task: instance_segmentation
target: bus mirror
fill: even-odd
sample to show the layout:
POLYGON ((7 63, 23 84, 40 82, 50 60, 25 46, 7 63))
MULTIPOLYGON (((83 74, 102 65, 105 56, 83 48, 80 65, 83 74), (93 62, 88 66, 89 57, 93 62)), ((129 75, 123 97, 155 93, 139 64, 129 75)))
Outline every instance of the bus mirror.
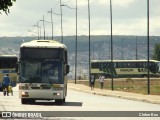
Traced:
POLYGON ((68 65, 66 65, 66 74, 70 73, 69 72, 70 66, 68 65))
POLYGON ((17 72, 18 75, 19 70, 18 72, 19 64, 17 63, 15 67, 15 71, 17 72))

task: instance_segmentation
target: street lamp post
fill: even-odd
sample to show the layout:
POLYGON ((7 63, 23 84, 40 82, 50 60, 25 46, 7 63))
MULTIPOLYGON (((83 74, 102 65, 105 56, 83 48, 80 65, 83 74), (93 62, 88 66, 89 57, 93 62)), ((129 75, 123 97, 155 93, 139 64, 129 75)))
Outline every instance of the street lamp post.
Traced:
POLYGON ((122 39, 122 57, 121 57, 123 61, 123 37, 122 39))
POLYGON ((61 0, 60 1, 60 5, 61 17, 61 41, 63 44, 63 31, 62 18, 62 11, 61 0))
POLYGON ((76 84, 77 70, 77 0, 76 1, 76 37, 75 50, 75 84, 76 84))
POLYGON ((136 60, 138 60, 138 50, 137 41, 138 37, 136 35, 136 60))
POLYGON ((37 40, 38 38, 38 33, 30 30, 27 31, 33 33, 37 34, 37 40))
POLYGON ((40 33, 40 40, 41 38, 41 27, 39 25, 40 33))
POLYGON ((38 31, 37 30, 38 36, 38 41, 40 38, 40 33, 39 28, 40 30, 39 23, 37 20, 37 25, 33 25, 33 26, 37 27, 38 31))
POLYGON ((53 34, 53 17, 52 16, 53 12, 51 7, 51 11, 48 11, 48 13, 51 13, 51 18, 52 30, 52 41, 54 39, 53 34))
POLYGON ((44 41, 45 39, 45 21, 44 16, 43 14, 43 19, 39 21, 42 21, 43 23, 44 35, 44 41))
POLYGON ((75 49, 75 83, 76 85, 77 75, 77 0, 76 1, 76 8, 72 8, 66 5, 62 4, 61 5, 61 6, 65 6, 70 9, 74 9, 76 12, 76 36, 75 49))
POLYGON ((114 90, 113 83, 113 46, 112 33, 112 0, 110 0, 110 12, 111 26, 111 72, 112 70, 111 74, 111 78, 112 78, 111 82, 112 90, 114 90))
POLYGON ((147 54, 148 58, 148 76, 147 74, 148 80, 148 94, 150 94, 150 81, 149 68, 149 0, 147 0, 147 52, 148 56, 147 54))
MULTIPOLYGON (((53 26, 54 28, 53 23, 53 14, 57 15, 61 15, 62 14, 58 14, 54 12, 53 13, 52 7, 50 11, 47 12, 51 14, 51 22, 50 22, 52 25, 52 40, 54 39, 54 35, 53 32, 54 34, 53 30, 53 26)), ((47 22, 46 20, 45 22, 47 22)), ((48 23, 49 23, 49 22, 48 21, 48 23)))
POLYGON ((88 17, 89 27, 88 25, 89 29, 89 83, 90 81, 90 77, 91 71, 90 66, 91 68, 90 61, 90 53, 91 55, 90 50, 90 1, 88 0, 88 17))

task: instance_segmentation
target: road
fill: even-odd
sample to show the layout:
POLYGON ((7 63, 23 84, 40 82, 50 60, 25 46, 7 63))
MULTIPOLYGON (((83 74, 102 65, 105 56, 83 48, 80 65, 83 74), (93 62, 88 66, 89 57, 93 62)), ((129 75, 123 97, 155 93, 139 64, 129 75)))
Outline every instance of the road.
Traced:
MULTIPOLYGON (((75 91, 70 89, 68 89, 68 94, 66 99, 66 103, 62 105, 57 105, 52 101, 38 101, 37 100, 35 104, 30 104, 22 105, 20 101, 20 99, 18 95, 18 87, 14 88, 14 95, 12 96, 3 96, 2 91, 0 94, 0 111, 24 111, 22 112, 29 111, 52 111, 48 114, 51 114, 57 111, 63 111, 62 113, 66 114, 65 113, 65 111, 75 111, 83 111, 82 116, 84 111, 160 111, 160 105, 158 104, 143 103, 143 102, 128 100, 117 98, 103 96, 95 95, 87 93, 75 91)), ((127 119, 133 120, 137 120, 137 118, 135 117, 129 117, 131 118, 125 117, 113 117, 115 118, 109 117, 83 117, 70 117, 68 116, 64 118, 58 117, 54 118, 54 119, 59 120, 86 120, 90 119, 95 120, 121 120, 129 120, 127 119)), ((138 117, 138 120, 158 120, 160 119, 160 114, 158 114, 159 117, 138 117)), ((53 119, 53 118, 54 117, 50 118, 45 117, 42 119, 53 119)))

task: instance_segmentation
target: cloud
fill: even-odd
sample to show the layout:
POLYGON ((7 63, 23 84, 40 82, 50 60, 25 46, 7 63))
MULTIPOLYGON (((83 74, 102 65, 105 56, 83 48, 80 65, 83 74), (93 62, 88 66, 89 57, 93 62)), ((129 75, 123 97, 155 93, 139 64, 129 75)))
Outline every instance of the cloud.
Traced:
MULTIPOLYGON (((135 2, 133 1, 135 0, 122 0, 124 1, 120 0, 112 0, 111 3, 112 1, 112 5, 124 7, 126 7, 135 2)), ((93 2, 102 6, 107 6, 105 5, 110 6, 110 0, 92 0, 92 4, 93 2)))
POLYGON ((127 7, 134 3, 136 1, 134 0, 112 0, 112 4, 116 6, 127 7))
MULTIPOLYGON (((27 31, 29 29, 36 32, 37 28, 32 26, 41 19, 44 14, 45 20, 50 22, 51 15, 47 12, 52 8, 55 13, 60 13, 60 0, 19 0, 14 3, 10 10, 11 13, 8 16, 4 14, 0 15, 0 29, 1 27, 0 36, 6 35, 13 36, 19 35, 24 36, 32 33, 27 31)), ((147 13, 146 0, 112 0, 113 24, 113 34, 129 34, 146 35, 146 27, 147 13)), ((91 34, 110 34, 110 0, 90 0, 91 34)), ((88 35, 88 0, 77 0, 78 8, 78 35, 88 35)), ((160 31, 160 23, 159 25, 160 17, 159 18, 160 13, 159 0, 150 1, 150 31, 152 35, 159 35, 160 31)), ((64 35, 75 35, 75 10, 67 8, 68 7, 63 7, 63 23, 64 35)), ((61 17, 57 15, 53 15, 54 29, 54 35, 61 35, 61 17)), ((62 3, 66 4, 71 7, 75 9, 75 0, 62 0, 62 3)), ((46 28, 46 33, 51 36, 51 24, 45 22, 46 28)), ((39 22, 40 26, 43 28, 42 22, 39 22)))
MULTIPOLYGON (((77 0, 77 3, 78 7, 84 6, 88 5, 88 0, 77 0)), ((66 4, 69 6, 75 6, 76 3, 75 0, 71 0, 66 4)))

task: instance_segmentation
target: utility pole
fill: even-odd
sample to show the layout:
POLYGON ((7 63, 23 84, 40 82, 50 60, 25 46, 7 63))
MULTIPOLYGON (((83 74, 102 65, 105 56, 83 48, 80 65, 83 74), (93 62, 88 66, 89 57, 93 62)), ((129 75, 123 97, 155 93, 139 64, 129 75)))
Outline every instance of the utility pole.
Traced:
POLYGON ((112 33, 112 0, 110 0, 110 13, 111 27, 111 78, 112 78, 111 82, 112 90, 114 90, 113 79, 113 46, 112 33))
POLYGON ((60 6, 61 18, 61 41, 63 44, 63 27, 62 22, 63 24, 62 19, 62 11, 61 0, 60 1, 60 6))
POLYGON ((39 21, 42 21, 43 23, 44 36, 44 41, 45 39, 45 21, 44 16, 43 14, 43 19, 39 21))
POLYGON ((136 35, 136 60, 138 60, 138 52, 137 54, 138 50, 137 43, 137 39, 138 37, 136 35))
POLYGON ((39 29, 40 29, 38 20, 36 25, 32 25, 36 27, 37 27, 38 39, 39 41, 40 38, 40 34, 39 29))
POLYGON ((123 56, 123 37, 122 40, 122 61, 124 59, 123 56))
POLYGON ((74 9, 76 12, 76 29, 75 32, 76 30, 76 34, 75 41, 76 39, 75 46, 75 83, 76 85, 77 75, 77 0, 76 1, 76 8, 72 8, 64 4, 59 5, 62 6, 60 7, 64 6, 70 9, 74 9))
POLYGON ((77 73, 77 0, 76 1, 76 37, 75 50, 75 83, 76 85, 77 73))
POLYGON ((149 47, 149 0, 147 0, 147 52, 148 56, 147 54, 148 58, 148 76, 147 74, 148 80, 148 96, 150 93, 150 79, 149 66, 149 50, 150 52, 149 47))
POLYGON ((44 41, 45 39, 45 23, 44 14, 43 17, 43 22, 44 34, 44 41))
POLYGON ((53 14, 52 16, 53 12, 51 7, 51 10, 47 12, 51 14, 51 18, 52 30, 52 41, 54 39, 53 32, 53 14))
POLYGON ((91 67, 90 62, 90 1, 88 0, 88 15, 89 25, 89 83, 90 81, 91 68, 90 67, 91 67))

